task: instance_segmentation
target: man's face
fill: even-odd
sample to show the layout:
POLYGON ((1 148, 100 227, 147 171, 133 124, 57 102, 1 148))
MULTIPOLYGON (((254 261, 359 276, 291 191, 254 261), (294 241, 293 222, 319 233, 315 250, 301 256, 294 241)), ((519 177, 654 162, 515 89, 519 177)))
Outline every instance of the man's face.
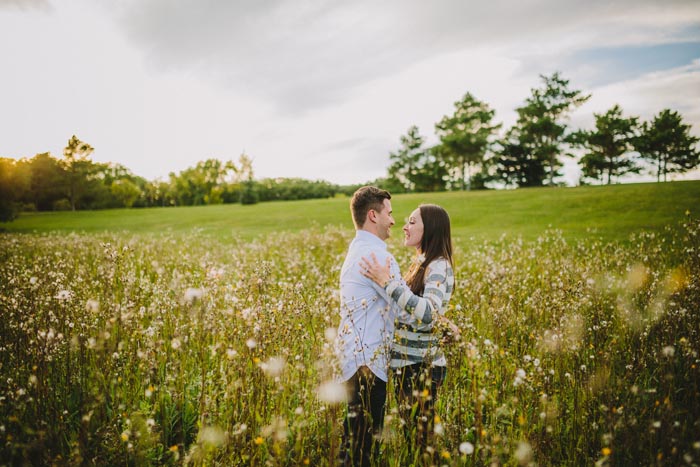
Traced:
POLYGON ((383 203, 383 209, 380 211, 375 211, 376 215, 377 235, 380 239, 384 240, 388 239, 390 235, 390 231, 391 227, 395 224, 392 214, 393 213, 390 200, 384 198, 383 203))

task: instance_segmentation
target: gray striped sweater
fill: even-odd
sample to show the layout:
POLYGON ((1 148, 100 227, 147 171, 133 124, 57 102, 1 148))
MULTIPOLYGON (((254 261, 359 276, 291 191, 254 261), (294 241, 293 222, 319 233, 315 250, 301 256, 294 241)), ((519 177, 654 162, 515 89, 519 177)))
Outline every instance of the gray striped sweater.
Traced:
POLYGON ((389 281, 385 287, 388 296, 398 305, 399 309, 392 348, 390 364, 391 368, 398 368, 420 362, 429 362, 434 366, 446 366, 445 356, 439 346, 440 335, 432 332, 438 314, 443 316, 454 289, 455 280, 453 270, 449 262, 443 258, 438 258, 429 264, 426 271, 424 291, 422 296, 415 295, 403 280, 396 278, 389 281))

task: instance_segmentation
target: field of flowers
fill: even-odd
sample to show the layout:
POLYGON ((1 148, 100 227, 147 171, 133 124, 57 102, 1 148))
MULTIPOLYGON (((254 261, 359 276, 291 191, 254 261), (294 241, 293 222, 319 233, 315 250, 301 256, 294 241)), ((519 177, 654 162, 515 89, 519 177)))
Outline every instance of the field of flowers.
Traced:
MULTIPOLYGON (((292 234, 271 234, 252 242, 224 242, 204 234, 3 234, 0 238, 0 462, 5 465, 333 465, 337 457, 343 412, 332 377, 334 370, 332 349, 338 318, 337 275, 353 231, 327 228, 292 234)), ((444 465, 700 465, 700 222, 690 219, 663 234, 639 233, 621 245, 591 239, 572 243, 553 230, 532 243, 507 237, 491 242, 459 241, 456 250, 456 290, 449 313, 462 329, 462 340, 448 347, 449 373, 437 404, 434 448, 444 465)), ((407 466, 407 451, 390 386, 382 465, 407 466)), ((392 238, 389 245, 405 268, 410 253, 392 238)))

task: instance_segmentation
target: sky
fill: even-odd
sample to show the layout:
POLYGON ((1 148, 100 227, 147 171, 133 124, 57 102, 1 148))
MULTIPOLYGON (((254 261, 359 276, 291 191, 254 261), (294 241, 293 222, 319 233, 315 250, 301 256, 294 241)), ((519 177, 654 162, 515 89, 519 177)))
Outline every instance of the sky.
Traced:
MULTIPOLYGON (((603 113, 618 103, 626 116, 635 115, 647 121, 666 107, 680 112, 694 135, 700 136, 700 3, 696 0, 517 0, 383 0, 295 0, 0 0, 0 157, 22 158, 49 151, 58 158, 72 134, 94 147, 93 161, 120 163, 147 180, 162 179, 210 158, 236 161, 242 152, 252 157, 255 177, 298 177, 341 184, 361 183, 386 175, 389 158, 410 126, 417 125, 428 146, 437 143, 434 124, 454 112, 454 105, 467 91, 493 108, 505 130, 516 121, 516 110, 541 82, 540 76, 559 71, 571 86, 593 96, 569 118, 573 128, 592 128, 595 113, 603 113)), ((567 161, 563 181, 574 186, 581 175, 574 160, 567 161)), ((700 179, 700 169, 674 179, 700 179)), ((649 175, 624 179, 630 181, 656 179, 649 175)))

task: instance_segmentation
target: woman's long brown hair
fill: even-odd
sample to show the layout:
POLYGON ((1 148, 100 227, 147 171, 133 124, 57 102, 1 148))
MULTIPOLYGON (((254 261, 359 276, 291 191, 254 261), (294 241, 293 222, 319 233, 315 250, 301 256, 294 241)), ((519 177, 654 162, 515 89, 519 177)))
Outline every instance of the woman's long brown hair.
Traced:
POLYGON ((419 206, 419 210, 424 227, 420 248, 417 254, 421 254, 425 256, 422 262, 414 262, 409 269, 405 277, 406 282, 409 286, 414 294, 418 295, 422 295, 424 288, 424 277, 427 266, 434 260, 441 257, 446 259, 453 267, 450 219, 448 214, 442 207, 432 204, 424 204, 419 206))

